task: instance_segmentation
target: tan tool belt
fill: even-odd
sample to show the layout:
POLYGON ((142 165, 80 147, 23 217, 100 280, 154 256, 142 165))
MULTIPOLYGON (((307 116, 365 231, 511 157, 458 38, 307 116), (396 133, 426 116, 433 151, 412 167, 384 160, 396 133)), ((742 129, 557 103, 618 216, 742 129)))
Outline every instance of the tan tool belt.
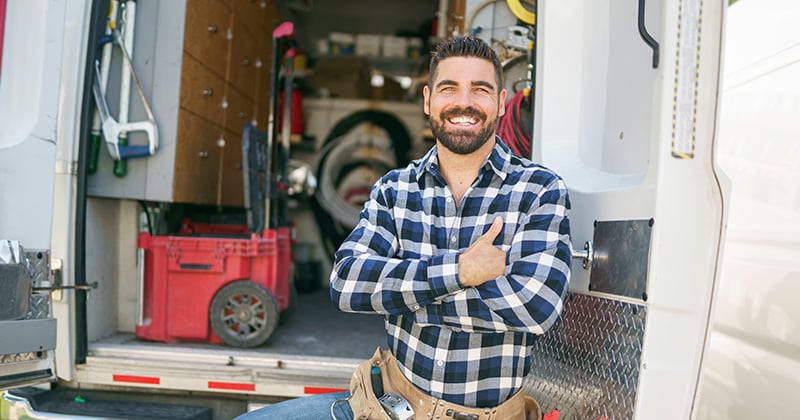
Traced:
POLYGON ((387 418, 372 388, 370 373, 373 366, 380 366, 384 393, 393 392, 405 398, 414 411, 414 420, 421 420, 430 418, 476 420, 505 420, 509 419, 532 420, 540 420, 542 417, 540 407, 534 398, 525 395, 522 389, 499 406, 488 408, 474 408, 451 403, 444 400, 435 398, 422 392, 406 379, 400 370, 394 357, 389 351, 382 351, 378 347, 371 359, 360 364, 356 369, 351 379, 349 404, 356 419, 383 419, 387 418))

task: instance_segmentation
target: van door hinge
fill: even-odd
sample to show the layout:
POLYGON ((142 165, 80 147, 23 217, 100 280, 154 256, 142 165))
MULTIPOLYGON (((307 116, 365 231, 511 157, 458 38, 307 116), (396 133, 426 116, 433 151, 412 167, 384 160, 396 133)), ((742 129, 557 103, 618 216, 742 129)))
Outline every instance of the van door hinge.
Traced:
POLYGON ((97 288, 98 284, 94 282, 90 284, 82 285, 64 285, 62 272, 63 266, 63 260, 53 258, 50 260, 51 286, 40 286, 32 288, 35 291, 50 291, 52 299, 55 301, 61 301, 63 297, 62 290, 66 289, 75 290, 80 290, 89 291, 97 288))

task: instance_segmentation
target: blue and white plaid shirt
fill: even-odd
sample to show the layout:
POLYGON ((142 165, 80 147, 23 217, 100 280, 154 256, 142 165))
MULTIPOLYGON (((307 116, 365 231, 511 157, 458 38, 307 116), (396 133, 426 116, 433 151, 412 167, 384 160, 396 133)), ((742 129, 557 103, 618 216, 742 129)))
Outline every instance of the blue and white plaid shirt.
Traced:
POLYGON ((499 139, 459 207, 439 170, 436 147, 407 167, 389 172, 376 183, 362 212, 360 222, 336 253, 331 280, 331 296, 342 311, 385 314, 389 345, 406 377, 419 388, 436 398, 471 407, 492 407, 500 404, 521 388, 530 368, 530 351, 536 337, 549 329, 559 319, 570 276, 571 243, 568 216, 570 205, 565 182, 550 170, 515 156, 499 139), (477 287, 463 287, 458 276, 458 260, 461 253, 486 231, 498 215, 504 219, 504 228, 493 243, 507 253, 506 274, 477 287))

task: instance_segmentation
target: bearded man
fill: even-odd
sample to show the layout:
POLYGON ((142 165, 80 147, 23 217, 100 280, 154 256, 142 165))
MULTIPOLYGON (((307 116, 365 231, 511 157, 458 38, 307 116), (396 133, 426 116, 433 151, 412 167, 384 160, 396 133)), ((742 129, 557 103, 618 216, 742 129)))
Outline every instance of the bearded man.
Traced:
MULTIPOLYGON (((494 50, 482 40, 467 35, 443 40, 431 57, 429 83, 424 89, 424 112, 428 115, 436 143, 425 156, 406 167, 390 171, 375 184, 361 214, 360 221, 336 253, 330 280, 331 298, 341 311, 379 314, 385 317, 388 350, 376 352, 368 367, 383 374, 383 384, 404 398, 416 418, 533 419, 541 415, 535 401, 524 394, 523 384, 531 365, 531 348, 535 340, 557 322, 563 308, 570 274, 571 252, 568 191, 562 179, 552 171, 514 155, 495 135, 498 120, 505 112, 506 91, 502 87, 502 69, 494 50)), ((349 392, 302 398, 268 407, 270 418, 319 418, 316 414, 346 418, 387 418, 373 396, 370 379, 356 371, 349 392)))

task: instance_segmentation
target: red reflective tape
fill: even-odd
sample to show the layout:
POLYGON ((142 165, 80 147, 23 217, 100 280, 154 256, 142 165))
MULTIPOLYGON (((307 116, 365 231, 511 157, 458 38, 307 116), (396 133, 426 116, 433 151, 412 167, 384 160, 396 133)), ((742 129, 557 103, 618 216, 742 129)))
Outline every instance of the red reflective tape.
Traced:
POLYGON ((334 388, 318 387, 304 387, 304 394, 324 394, 340 392, 347 391, 347 389, 334 388))
POLYGON ((255 391, 255 384, 245 383, 222 382, 212 381, 208 381, 208 388, 211 389, 237 390, 242 391, 255 391))
POLYGON ((160 384, 160 378, 158 377, 137 376, 133 375, 118 375, 116 374, 112 376, 114 382, 138 383, 149 384, 153 384, 157 385, 160 384))

